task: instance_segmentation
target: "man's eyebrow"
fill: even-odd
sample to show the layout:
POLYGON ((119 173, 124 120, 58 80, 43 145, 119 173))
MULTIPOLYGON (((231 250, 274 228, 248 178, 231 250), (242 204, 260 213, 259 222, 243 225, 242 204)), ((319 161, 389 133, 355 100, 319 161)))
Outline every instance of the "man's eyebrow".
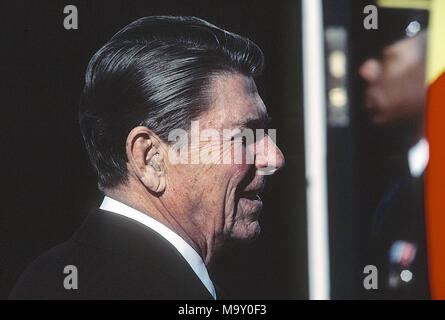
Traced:
POLYGON ((263 114, 258 118, 248 118, 244 119, 236 124, 235 126, 243 128, 258 129, 262 129, 260 128, 266 129, 269 125, 272 120, 272 118, 267 114, 263 114))

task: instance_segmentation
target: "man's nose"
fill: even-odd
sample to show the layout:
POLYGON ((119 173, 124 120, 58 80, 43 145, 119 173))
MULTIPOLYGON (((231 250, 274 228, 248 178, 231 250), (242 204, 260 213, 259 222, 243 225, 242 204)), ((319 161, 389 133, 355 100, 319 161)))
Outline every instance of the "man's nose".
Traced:
POLYGON ((377 59, 373 58, 365 61, 360 67, 358 72, 361 77, 366 81, 370 83, 374 82, 379 76, 381 68, 380 63, 377 59))
POLYGON ((276 144, 274 140, 268 135, 264 135, 266 136, 255 144, 255 166, 257 169, 259 174, 264 175, 272 175, 280 169, 285 165, 285 159, 283 154, 276 144))

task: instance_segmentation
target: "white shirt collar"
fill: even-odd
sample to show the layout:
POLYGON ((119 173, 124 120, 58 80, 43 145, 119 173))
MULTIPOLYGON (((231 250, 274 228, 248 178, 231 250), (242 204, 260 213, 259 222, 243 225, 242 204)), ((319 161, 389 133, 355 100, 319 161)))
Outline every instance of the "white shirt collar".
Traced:
POLYGON ((205 265, 202 259, 198 253, 182 238, 170 229, 161 223, 145 214, 120 202, 109 197, 105 196, 100 208, 100 209, 122 215, 126 217, 134 220, 148 227, 156 232, 172 244, 184 258, 188 263, 199 278, 210 293, 216 300, 216 292, 205 265))
POLYGON ((417 178, 421 176, 425 170, 428 164, 429 160, 429 145, 428 141, 423 137, 416 145, 409 149, 408 154, 408 162, 410 171, 412 176, 417 178))

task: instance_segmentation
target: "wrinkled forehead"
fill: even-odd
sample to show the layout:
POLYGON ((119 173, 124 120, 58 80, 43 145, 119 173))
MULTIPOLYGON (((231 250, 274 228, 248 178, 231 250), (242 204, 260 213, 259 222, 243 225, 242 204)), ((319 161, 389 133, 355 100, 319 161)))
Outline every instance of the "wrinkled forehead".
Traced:
POLYGON ((256 121, 267 121, 268 117, 266 108, 258 92, 254 81, 251 77, 247 77, 241 74, 231 73, 219 75, 215 77, 211 86, 211 92, 212 98, 211 107, 205 116, 216 127, 220 126, 224 128, 245 127, 249 122, 256 121))

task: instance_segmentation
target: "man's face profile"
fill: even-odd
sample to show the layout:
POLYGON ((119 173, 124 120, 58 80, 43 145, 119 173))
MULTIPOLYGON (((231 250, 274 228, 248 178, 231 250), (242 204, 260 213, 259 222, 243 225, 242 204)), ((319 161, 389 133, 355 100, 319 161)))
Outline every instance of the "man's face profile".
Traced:
MULTIPOLYGON (((258 141, 242 144, 244 151, 252 156, 254 163, 248 163, 244 155, 242 163, 202 163, 176 164, 166 160, 166 183, 165 192, 160 196, 160 200, 169 211, 174 211, 178 217, 183 217, 182 225, 193 233, 192 238, 201 237, 219 247, 225 239, 247 240, 254 239, 260 232, 258 218, 263 204, 258 195, 263 189, 266 181, 265 175, 258 174, 258 170, 269 166, 271 157, 275 162, 275 171, 284 165, 284 156, 275 144, 266 134, 258 141)), ((219 152, 215 155, 221 158, 226 154, 233 154, 235 146, 233 139, 236 133, 253 123, 261 127, 267 116, 266 108, 258 93, 253 79, 237 73, 229 73, 216 76, 211 85, 211 107, 199 119, 199 133, 210 129, 219 134, 216 139, 193 139, 188 148, 191 154, 204 154, 216 145, 219 152), (223 132, 232 132, 232 137, 223 132)))
POLYGON ((367 85, 366 92, 365 105, 369 112, 373 124, 380 125, 395 125, 423 118, 425 99, 425 62, 423 33, 413 38, 406 38, 396 42, 388 46, 383 49, 381 59, 374 58, 366 60, 359 69, 360 76, 365 80, 367 85))

